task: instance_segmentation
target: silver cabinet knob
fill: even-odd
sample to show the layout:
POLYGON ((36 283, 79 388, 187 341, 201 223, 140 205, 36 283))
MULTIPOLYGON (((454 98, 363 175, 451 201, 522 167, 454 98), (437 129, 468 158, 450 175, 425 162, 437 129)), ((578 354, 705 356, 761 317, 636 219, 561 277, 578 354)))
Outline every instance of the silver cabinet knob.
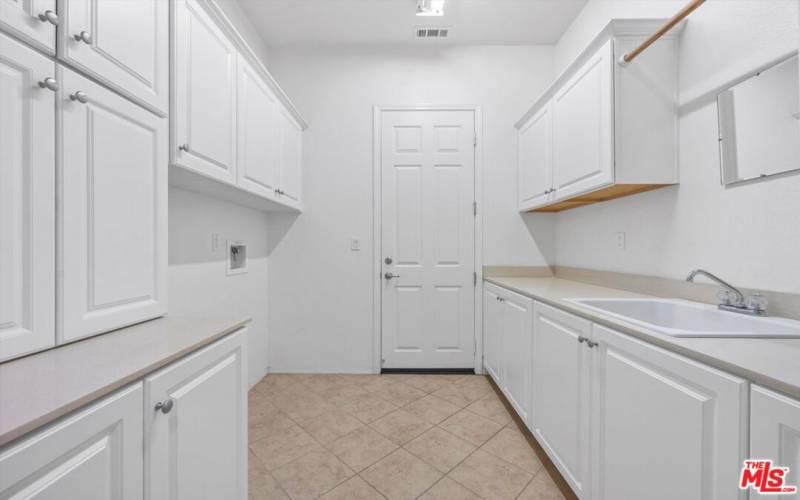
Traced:
POLYGON ((73 35, 73 38, 77 41, 82 41, 87 44, 91 44, 92 42, 92 37, 90 33, 86 31, 82 31, 78 34, 73 35))
POLYGON ((593 341, 587 339, 586 342, 589 348, 593 348, 599 345, 597 342, 593 342, 593 341))
POLYGON ((88 102, 88 98, 85 92, 81 91, 77 91, 69 95, 70 100, 75 101, 77 101, 84 104, 88 102))
POLYGON ((181 144, 178 149, 181 151, 188 152, 189 150, 189 145, 187 144, 181 144))
POLYGON ((172 399, 168 399, 162 402, 158 402, 155 406, 155 411, 160 411, 164 414, 168 414, 172 409, 174 405, 174 401, 172 399))
POLYGON ((275 189, 274 192, 279 195, 283 195, 286 193, 280 189, 275 189))
POLYGON ((58 91, 59 87, 58 83, 55 78, 47 77, 43 80, 38 82, 38 86, 43 89, 48 89, 52 91, 58 91))
POLYGON ((54 11, 50 10, 46 10, 38 15, 39 20, 43 22, 48 22, 56 27, 59 23, 59 17, 54 11))
POLYGON ((579 336, 577 340, 578 340, 579 343, 582 343, 588 340, 588 339, 582 336, 579 336))
POLYGON ((390 280, 394 278, 398 278, 401 276, 392 273, 390 272, 386 272, 384 275, 385 279, 390 280))

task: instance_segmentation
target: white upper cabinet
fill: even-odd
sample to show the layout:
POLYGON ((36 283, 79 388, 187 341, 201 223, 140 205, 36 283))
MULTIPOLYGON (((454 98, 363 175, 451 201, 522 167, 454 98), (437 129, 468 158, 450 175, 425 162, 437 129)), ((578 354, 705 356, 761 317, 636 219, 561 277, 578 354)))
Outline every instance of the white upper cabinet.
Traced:
POLYGON ((59 28, 59 57, 152 109, 164 115, 168 112, 169 84, 169 2, 160 0, 112 1, 82 0, 70 0, 63 3, 62 19, 59 28))
POLYGON ((174 4, 174 82, 175 90, 172 116, 174 141, 171 155, 173 163, 194 171, 204 176, 231 184, 236 184, 236 72, 237 52, 235 46, 195 0, 177 0, 174 4))
POLYGON ((56 12, 56 0, 0 0, 0 28, 20 38, 26 42, 49 54, 55 54, 56 44, 56 26, 62 21, 56 12))
POLYGON ((677 28, 656 42, 634 61, 626 65, 618 64, 619 57, 633 49, 660 25, 662 20, 612 20, 516 124, 519 131, 519 211, 555 212, 672 185, 678 183, 677 148, 677 86, 678 56, 677 37, 681 30, 677 28))
POLYGON ((145 498, 182 500, 211 499, 245 500, 247 488, 247 415, 244 345, 246 330, 240 330, 146 378, 145 383, 145 481, 146 487, 145 498))
POLYGON ((552 157, 552 116, 551 107, 548 103, 520 128, 518 134, 518 166, 519 200, 520 209, 533 208, 546 204, 551 197, 553 168, 552 157))
POLYGON ((54 63, 44 56, 5 35, 0 34, 0 232, 3 236, 0 240, 0 361, 52 346, 55 342, 55 101, 57 83, 54 63), (39 82, 51 86, 40 87, 39 82))
POLYGON ((61 325, 60 340, 64 342, 125 326, 162 315, 166 312, 167 218, 167 120, 159 117, 72 71, 61 68, 61 141, 62 146, 60 207, 61 215, 61 261, 62 277, 59 296, 61 325))
POLYGON ((240 56, 238 66, 238 149, 237 153, 238 161, 237 169, 238 185, 242 188, 259 195, 270 198, 278 196, 277 190, 280 177, 281 139, 281 117, 277 100, 273 92, 250 63, 240 56))
POLYGON ((301 200, 301 176, 302 154, 302 129, 286 109, 281 108, 280 117, 280 181, 279 196, 289 199, 286 203, 299 207, 301 200))
POLYGON ((533 339, 531 350, 532 366, 531 370, 532 392, 530 427, 533 434, 549 455, 567 482, 580 498, 585 499, 591 496, 590 442, 591 368, 591 350, 587 348, 586 340, 591 334, 591 323, 586 320, 537 302, 534 307, 533 324, 533 339))
POLYGON ((612 83, 611 79, 613 54, 611 41, 607 41, 575 74, 555 95, 552 101, 554 134, 553 157, 553 186, 556 201, 611 184, 614 178, 612 140, 613 124, 612 120, 613 104, 612 83))
POLYGON ((595 423, 594 442, 597 488, 596 500, 609 500, 643 498, 655 500, 713 500, 746 499, 747 493, 738 489, 738 475, 743 461, 747 456, 747 416, 748 382, 609 329, 595 325, 596 352, 595 423))
POLYGON ((83 409, 40 431, 27 436, 15 444, 0 450, 0 498, 6 499, 125 500, 141 500, 143 496, 143 406, 142 384, 139 382, 83 409))
MULTIPOLYGON (((786 478, 786 485, 800 486, 800 401, 788 397, 758 386, 753 386, 751 391, 750 436, 750 458, 757 459, 772 459, 775 467, 789 467, 789 472, 786 478)), ((773 496, 773 498, 783 498, 794 500, 800 499, 800 493, 789 496, 773 496)), ((765 495, 759 495, 754 491, 750 498, 770 498, 765 495)))

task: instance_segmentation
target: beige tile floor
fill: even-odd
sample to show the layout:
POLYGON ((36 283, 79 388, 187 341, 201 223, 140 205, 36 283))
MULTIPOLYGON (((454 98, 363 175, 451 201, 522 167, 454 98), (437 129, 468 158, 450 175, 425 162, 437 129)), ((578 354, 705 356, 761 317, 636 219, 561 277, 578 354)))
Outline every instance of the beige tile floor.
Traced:
POLYGON ((251 499, 406 499, 445 500, 498 499, 551 500, 564 498, 486 379, 481 375, 294 375, 272 374, 261 380, 249 393, 249 428, 250 438, 249 483, 251 499))

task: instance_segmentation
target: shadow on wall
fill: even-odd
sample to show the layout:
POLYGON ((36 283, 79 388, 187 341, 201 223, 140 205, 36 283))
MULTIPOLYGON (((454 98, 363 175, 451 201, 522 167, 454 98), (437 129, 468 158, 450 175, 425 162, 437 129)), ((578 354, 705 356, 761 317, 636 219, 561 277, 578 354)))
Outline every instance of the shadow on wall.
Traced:
POLYGON ((296 221, 300 214, 290 213, 281 213, 277 212, 269 214, 268 221, 269 221, 267 231, 268 235, 267 256, 271 256, 274 251, 292 226, 296 221))
POLYGON ((555 241, 555 216, 551 214, 525 213, 520 215, 536 247, 544 259, 547 265, 552 267, 556 264, 555 241))

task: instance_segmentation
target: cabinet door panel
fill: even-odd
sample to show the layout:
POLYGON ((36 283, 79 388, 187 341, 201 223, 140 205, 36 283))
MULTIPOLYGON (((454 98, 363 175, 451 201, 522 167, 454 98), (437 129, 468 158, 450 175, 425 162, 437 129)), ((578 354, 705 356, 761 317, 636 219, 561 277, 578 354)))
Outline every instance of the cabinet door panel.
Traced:
POLYGON ((145 498, 183 500, 228 498, 242 500, 246 499, 247 449, 247 419, 244 343, 244 328, 145 379, 146 478, 147 490, 145 498), (168 414, 154 408, 156 403, 171 400, 174 405, 168 414))
POLYGON ((519 152, 518 162, 519 176, 519 204, 521 210, 529 210, 546 204, 550 198, 549 191, 553 186, 552 182, 552 115, 549 103, 532 117, 530 121, 519 130, 518 144, 519 152))
POLYGON ((39 15, 43 15, 48 11, 56 13, 56 0, 0 0, 0 28, 9 32, 29 43, 39 49, 49 54, 55 54, 56 44, 56 26, 45 20, 40 20, 39 15))
POLYGON ((52 346, 55 340, 55 92, 39 87, 37 82, 56 77, 54 63, 31 49, 0 33, 0 232, 3 236, 0 240, 0 361, 52 346))
POLYGON ((529 385, 530 375, 530 342, 532 330, 532 311, 533 303, 531 299, 509 292, 503 298, 504 329, 502 342, 503 348, 503 378, 502 388, 504 393, 523 421, 527 423, 529 419, 529 399, 530 389, 529 385))
POLYGON ((301 129, 285 108, 281 107, 280 112, 281 119, 280 124, 281 149, 280 162, 280 187, 283 198, 287 198, 296 206, 300 204, 301 198, 302 134, 301 129))
POLYGON ((537 302, 534 307, 534 318, 532 352, 532 384, 531 425, 532 431, 574 491, 582 498, 589 498, 591 491, 589 432, 590 389, 591 377, 590 350, 584 342, 579 342, 579 337, 589 337, 592 325, 586 320, 537 302))
POLYGON ((173 155, 173 162, 208 177, 235 185, 236 145, 235 115, 236 105, 236 49, 195 0, 179 0, 174 3, 175 55, 175 109, 173 115, 175 129, 173 155))
POLYGON ((553 99, 555 200, 559 200, 599 188, 612 183, 614 179, 613 162, 613 99, 612 66, 613 62, 612 45, 610 40, 557 92, 553 99))
POLYGON ((168 107, 169 70, 168 66, 169 34, 169 3, 161 0, 146 0, 109 2, 101 0, 69 0, 65 5, 65 18, 61 24, 60 33, 59 56, 129 96, 142 102, 165 115, 168 107), (74 36, 84 32, 91 34, 90 42, 75 40, 74 36))
POLYGON ((0 451, 0 498, 48 500, 72 499, 91 500, 141 500, 143 492, 143 448, 142 383, 137 383, 70 416, 0 451))
POLYGON ((62 169, 61 224, 63 277, 60 292, 62 326, 59 339, 66 341, 110 330, 162 315, 166 310, 167 153, 167 121, 70 71, 62 68, 62 169), (68 95, 83 91, 88 102, 72 101, 68 95))
POLYGON ((738 474, 747 449, 746 436, 747 382, 651 345, 602 327, 595 325, 595 337, 599 344, 596 378, 601 381, 595 388, 595 441, 598 493, 597 498, 607 500, 624 498, 721 500, 747 497, 745 492, 738 490, 738 474))
MULTIPOLYGON (((750 435, 750 459, 772 459, 775 466, 790 467, 786 482, 787 485, 800 486, 800 401, 785 396, 757 386, 753 386, 751 392, 750 435)), ((800 500, 800 493, 793 495, 777 496, 789 500, 800 500)), ((770 498, 765 495, 760 495, 753 491, 750 498, 770 498)))
POLYGON ((240 56, 238 66, 238 129, 237 174, 239 187, 265 197, 273 198, 278 187, 280 155, 280 126, 279 105, 274 95, 261 76, 246 60, 240 56))
POLYGON ((484 367, 500 388, 501 386, 501 352, 503 329, 503 308, 500 302, 500 290, 492 285, 486 284, 484 292, 484 336, 483 341, 484 355, 483 359, 484 367))

